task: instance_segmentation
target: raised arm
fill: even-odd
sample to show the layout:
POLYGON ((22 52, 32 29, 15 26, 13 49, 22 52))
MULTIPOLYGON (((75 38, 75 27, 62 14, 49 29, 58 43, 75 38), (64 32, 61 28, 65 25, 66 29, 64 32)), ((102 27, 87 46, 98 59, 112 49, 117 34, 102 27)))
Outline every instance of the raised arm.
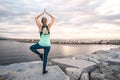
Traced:
POLYGON ((42 27, 38 19, 38 18, 44 14, 44 12, 40 14, 35 17, 35 20, 37 25, 39 29, 40 30, 41 30, 41 26, 42 27))
POLYGON ((51 18, 51 19, 48 25, 49 29, 50 29, 50 28, 54 22, 55 20, 54 16, 50 14, 45 10, 46 14, 50 16, 51 18))

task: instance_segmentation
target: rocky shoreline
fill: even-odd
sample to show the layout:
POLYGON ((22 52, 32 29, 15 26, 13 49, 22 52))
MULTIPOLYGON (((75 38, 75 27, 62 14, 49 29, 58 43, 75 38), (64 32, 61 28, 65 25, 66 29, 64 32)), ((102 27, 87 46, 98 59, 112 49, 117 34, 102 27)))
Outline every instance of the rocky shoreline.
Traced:
MULTIPOLYGON (((91 40, 61 40, 51 39, 51 43, 54 44, 111 44, 120 45, 120 40, 93 40, 95 41, 91 40)), ((36 43, 40 40, 36 39, 32 39, 28 40, 29 39, 24 39, 22 40, 16 40, 19 42, 23 42, 32 43, 36 43)))
MULTIPOLYGON (((97 39, 99 40, 95 39, 51 39, 51 43, 54 44, 111 44, 120 45, 120 39, 97 39)), ((25 43, 36 43, 40 40, 38 39, 22 39, 12 38, 8 38, 0 37, 0 40, 12 40, 25 43)))
POLYGON ((61 58, 53 59, 49 62, 48 63, 47 70, 48 68, 49 73, 42 75, 41 70, 42 72, 42 61, 28 62, 20 63, 16 63, 5 66, 0 65, 0 80, 120 80, 120 47, 118 48, 113 48, 109 50, 105 51, 106 50, 100 50, 95 52, 91 55, 78 55, 71 57, 65 58, 61 58))

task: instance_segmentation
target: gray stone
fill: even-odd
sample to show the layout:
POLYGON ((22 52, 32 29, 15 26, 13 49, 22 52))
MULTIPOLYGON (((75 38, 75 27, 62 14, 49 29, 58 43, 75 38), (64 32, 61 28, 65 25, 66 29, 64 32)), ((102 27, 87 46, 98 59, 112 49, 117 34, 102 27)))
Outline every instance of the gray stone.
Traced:
MULTIPOLYGON (((113 48, 107 51, 101 50, 100 50, 93 53, 92 54, 92 55, 76 56, 75 57, 74 55, 75 59, 79 60, 77 59, 82 59, 86 60, 97 63, 98 65, 100 62, 101 61, 108 61, 113 60, 111 62, 115 60, 112 59, 119 59, 120 61, 120 48, 113 48)), ((116 62, 116 60, 114 61, 116 62)), ((118 62, 118 61, 117 60, 117 62, 118 62)))
POLYGON ((80 55, 78 56, 74 56, 75 59, 78 60, 80 59, 81 61, 81 59, 93 62, 99 64, 100 62, 100 61, 94 58, 90 55, 81 55, 83 56, 80 55))
POLYGON ((108 59, 107 61, 109 65, 120 65, 120 59, 108 59))
POLYGON ((101 50, 99 50, 92 53, 93 54, 104 54, 109 53, 109 51, 101 50))
POLYGON ((89 80, 89 73, 86 71, 84 71, 81 75, 81 76, 79 80, 89 80))
POLYGON ((65 70, 67 75, 69 76, 70 80, 79 80, 80 76, 83 71, 83 69, 75 68, 66 68, 66 70, 65 70))
POLYGON ((66 68, 66 74, 69 76, 70 80, 89 80, 89 74, 86 70, 78 68, 66 68))
POLYGON ((28 68, 32 68, 38 66, 38 67, 42 67, 42 61, 35 61, 31 62, 28 62, 16 63, 5 66, 0 66, 0 69, 3 69, 15 71, 20 71, 18 72, 26 70, 28 68))
POLYGON ((95 54, 90 56, 92 57, 91 58, 101 61, 105 61, 112 58, 111 57, 111 56, 104 54, 95 54))
POLYGON ((113 65, 115 66, 107 66, 103 68, 99 68, 92 72, 90 76, 91 76, 91 80, 120 80, 120 66, 113 65))
POLYGON ((43 75, 42 72, 42 68, 41 64, 42 66, 41 62, 36 62, 38 63, 34 62, 30 63, 32 62, 27 63, 27 62, 25 63, 18 63, 6 66, 0 66, 0 77, 2 77, 2 79, 7 80, 69 80, 69 77, 58 67, 60 66, 54 66, 56 65, 52 66, 47 66, 48 73, 43 75), (14 69, 10 67, 14 67, 16 69, 14 69), (23 68, 23 69, 21 72, 20 70, 23 68), (32 64, 32 68, 31 66, 32 64), (23 66, 20 66, 21 65, 23 66))
POLYGON ((14 79, 16 75, 14 71, 7 70, 3 69, 0 69, 0 80, 10 80, 14 79))
POLYGON ((63 71, 68 67, 78 68, 85 69, 89 72, 93 71, 97 66, 96 63, 85 60, 80 59, 82 60, 76 60, 70 59, 62 58, 60 59, 53 59, 51 60, 53 64, 56 64, 60 66, 63 71))
POLYGON ((102 61, 101 61, 99 65, 98 63, 99 68, 103 68, 109 65, 107 64, 109 63, 102 61))

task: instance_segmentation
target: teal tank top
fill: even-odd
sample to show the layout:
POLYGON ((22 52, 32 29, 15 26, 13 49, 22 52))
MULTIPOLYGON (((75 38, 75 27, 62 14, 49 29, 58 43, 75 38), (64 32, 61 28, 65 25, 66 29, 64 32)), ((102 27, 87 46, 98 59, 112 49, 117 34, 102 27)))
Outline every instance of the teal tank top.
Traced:
POLYGON ((43 31, 40 37, 39 44, 41 46, 45 46, 43 47, 47 46, 51 46, 50 38, 50 34, 44 34, 44 33, 46 30, 46 28, 43 28, 43 31))

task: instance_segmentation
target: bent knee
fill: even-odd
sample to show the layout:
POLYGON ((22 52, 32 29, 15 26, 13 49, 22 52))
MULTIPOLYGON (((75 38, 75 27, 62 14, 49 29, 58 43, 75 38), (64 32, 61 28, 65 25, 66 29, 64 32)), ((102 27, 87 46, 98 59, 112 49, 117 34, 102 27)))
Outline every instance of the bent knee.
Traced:
POLYGON ((31 46, 28 48, 32 50, 34 48, 31 46))

